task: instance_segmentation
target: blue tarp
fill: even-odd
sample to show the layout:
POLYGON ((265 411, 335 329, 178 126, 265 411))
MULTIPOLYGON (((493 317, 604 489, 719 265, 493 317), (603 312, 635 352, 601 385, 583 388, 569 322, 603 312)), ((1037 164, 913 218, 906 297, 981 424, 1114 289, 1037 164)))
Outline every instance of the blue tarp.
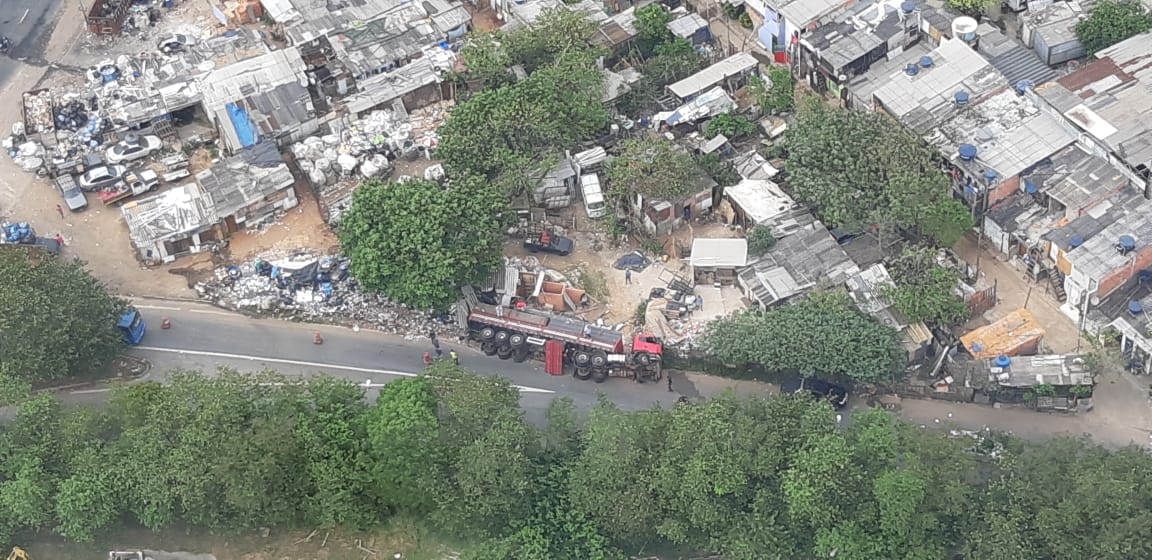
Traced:
POLYGON ((259 134, 245 110, 234 103, 228 103, 226 107, 229 117, 241 146, 245 147, 252 146, 259 143, 259 134))

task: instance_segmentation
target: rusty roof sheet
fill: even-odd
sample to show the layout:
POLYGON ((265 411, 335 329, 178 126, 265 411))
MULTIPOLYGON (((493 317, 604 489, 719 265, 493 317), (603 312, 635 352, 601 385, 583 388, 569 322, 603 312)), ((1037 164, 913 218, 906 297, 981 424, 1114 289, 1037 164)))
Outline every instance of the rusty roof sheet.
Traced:
POLYGON ((1038 323, 1033 315, 1027 309, 1019 309, 991 324, 974 330, 961 337, 961 342, 973 357, 977 359, 994 358, 1001 355, 1014 356, 1033 348, 1046 333, 1045 329, 1038 323))

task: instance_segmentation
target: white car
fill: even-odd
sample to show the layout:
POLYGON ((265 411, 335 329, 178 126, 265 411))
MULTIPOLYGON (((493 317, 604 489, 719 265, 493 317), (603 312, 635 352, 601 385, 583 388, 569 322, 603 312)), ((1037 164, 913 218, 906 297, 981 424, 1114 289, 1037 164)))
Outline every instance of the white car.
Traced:
POLYGON ((150 135, 142 136, 133 134, 129 134, 121 141, 106 150, 106 161, 110 164, 130 162, 156 154, 163 148, 163 142, 158 136, 150 135))
POLYGON ((196 39, 187 35, 181 34, 175 34, 166 37, 158 42, 158 50, 164 54, 172 54, 182 52, 197 44, 196 39))
POLYGON ((80 177, 79 184, 82 190, 90 192, 98 191, 113 184, 120 181, 127 169, 121 165, 107 165, 93 168, 86 172, 80 177))

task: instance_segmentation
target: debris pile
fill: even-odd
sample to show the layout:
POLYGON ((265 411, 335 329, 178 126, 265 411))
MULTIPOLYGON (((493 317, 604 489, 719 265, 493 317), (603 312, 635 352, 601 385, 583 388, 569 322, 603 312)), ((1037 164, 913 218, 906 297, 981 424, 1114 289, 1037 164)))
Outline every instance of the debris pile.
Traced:
POLYGON ((11 223, 6 222, 0 225, 0 242, 17 244, 20 243, 29 243, 33 242, 36 236, 33 228, 27 222, 11 223))
POLYGON ((44 132, 50 132, 54 129, 53 106, 53 97, 50 91, 42 90, 34 93, 30 92, 24 94, 25 125, 32 127, 27 132, 31 134, 38 134, 44 132))
POLYGON ((292 146, 292 151, 301 169, 315 186, 331 185, 351 176, 359 170, 359 175, 370 178, 387 174, 391 169, 390 159, 408 143, 410 127, 391 111, 381 110, 370 113, 362 119, 353 122, 338 134, 332 134, 319 137, 310 137, 292 146))
POLYGON ((411 129, 410 137, 414 143, 428 150, 435 149, 439 143, 438 129, 445 122, 455 101, 447 100, 424 107, 411 112, 409 120, 409 125, 411 129))
POLYGON ((196 289, 201 296, 218 306, 234 310, 264 313, 287 319, 317 322, 348 322, 410 337, 422 336, 431 330, 457 335, 455 321, 442 321, 426 312, 414 310, 376 294, 362 292, 349 272, 350 260, 339 255, 321 256, 303 250, 286 257, 275 259, 258 259, 249 263, 231 265, 217 269, 212 280, 197 284, 196 289))

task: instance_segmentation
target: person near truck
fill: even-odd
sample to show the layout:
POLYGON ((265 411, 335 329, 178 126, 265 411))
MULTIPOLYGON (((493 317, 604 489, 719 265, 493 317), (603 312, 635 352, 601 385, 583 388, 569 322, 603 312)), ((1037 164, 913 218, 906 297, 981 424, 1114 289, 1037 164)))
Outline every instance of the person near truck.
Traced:
POLYGON ((459 357, 456 351, 452 350, 451 352, 450 350, 450 357, 453 361, 454 365, 459 366, 459 357))

